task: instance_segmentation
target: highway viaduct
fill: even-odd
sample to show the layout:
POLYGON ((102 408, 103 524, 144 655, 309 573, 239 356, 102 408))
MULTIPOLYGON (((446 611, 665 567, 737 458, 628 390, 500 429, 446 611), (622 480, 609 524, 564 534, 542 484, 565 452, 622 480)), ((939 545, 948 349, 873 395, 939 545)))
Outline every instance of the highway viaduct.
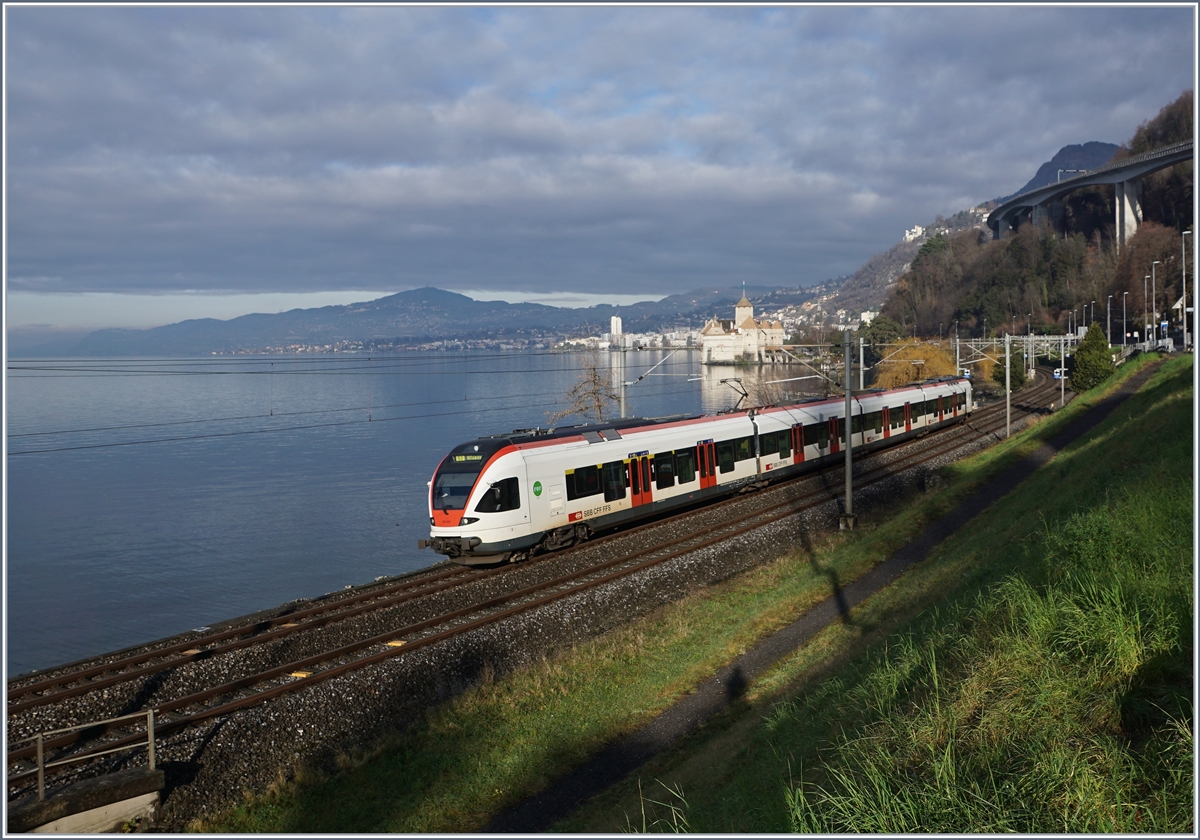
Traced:
POLYGON ((1193 141, 1189 140, 1120 161, 1017 195, 1001 204, 988 217, 987 222, 997 240, 1007 229, 1015 229, 1028 220, 1037 225, 1069 193, 1082 187, 1097 185, 1116 185, 1115 216, 1118 251, 1135 232, 1142 218, 1141 202, 1141 179, 1158 170, 1193 159, 1193 141))

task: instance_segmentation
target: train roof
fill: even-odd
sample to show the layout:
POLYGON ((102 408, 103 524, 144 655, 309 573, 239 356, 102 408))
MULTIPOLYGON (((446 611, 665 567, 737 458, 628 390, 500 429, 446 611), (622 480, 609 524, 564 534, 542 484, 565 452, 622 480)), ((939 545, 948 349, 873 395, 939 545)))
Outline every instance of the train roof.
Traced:
MULTIPOLYGON (((535 442, 542 443, 558 439, 582 437, 593 443, 620 439, 622 430, 646 430, 655 427, 711 417, 712 419, 756 411, 780 410, 818 403, 838 403, 844 396, 813 396, 778 406, 763 406, 752 409, 727 410, 713 415, 695 414, 683 414, 654 418, 630 418, 546 428, 540 427, 517 429, 510 432, 484 436, 461 444, 452 451, 457 452, 473 448, 478 451, 482 448, 494 452, 506 445, 517 445, 535 442)), ((943 384, 949 382, 966 381, 964 377, 944 376, 910 383, 895 389, 873 388, 851 392, 854 397, 867 397, 924 385, 943 384)))
POLYGON ((513 430, 512 432, 485 436, 469 443, 484 442, 493 444, 499 441, 504 441, 515 445, 536 440, 542 441, 581 436, 588 438, 594 436, 598 439, 620 439, 620 430, 641 429, 688 420, 700 419, 705 415, 691 414, 681 414, 655 418, 626 418, 615 420, 546 428, 539 427, 513 430))

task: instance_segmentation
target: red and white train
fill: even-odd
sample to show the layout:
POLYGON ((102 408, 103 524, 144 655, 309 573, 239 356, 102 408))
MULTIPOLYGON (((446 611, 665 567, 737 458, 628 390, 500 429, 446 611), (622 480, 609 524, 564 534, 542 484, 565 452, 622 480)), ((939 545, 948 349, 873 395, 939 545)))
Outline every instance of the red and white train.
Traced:
MULTIPOLYGON (((786 477, 843 456, 845 396, 722 414, 655 419, 632 419, 489 436, 458 445, 442 460, 429 483, 430 539, 418 543, 463 564, 488 564, 525 558, 533 551, 556 550, 589 538, 593 533, 779 477, 786 477)), ((974 408, 970 383, 966 378, 946 377, 889 390, 870 390, 852 394, 851 443, 855 450, 870 450, 905 440, 947 423, 962 421, 974 408)))

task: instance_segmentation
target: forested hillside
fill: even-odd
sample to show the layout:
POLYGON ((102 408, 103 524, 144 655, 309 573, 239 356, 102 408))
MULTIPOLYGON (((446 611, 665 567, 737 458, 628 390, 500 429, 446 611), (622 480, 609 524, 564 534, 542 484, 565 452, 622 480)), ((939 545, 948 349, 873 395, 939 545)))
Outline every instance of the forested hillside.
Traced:
MULTIPOLYGON (((979 335, 1010 331, 1062 331, 1072 317, 1079 322, 1082 308, 1095 302, 1095 319, 1103 322, 1110 294, 1116 318, 1124 302, 1134 330, 1149 300, 1142 281, 1156 259, 1156 308, 1161 317, 1180 296, 1182 247, 1180 233, 1191 224, 1193 167, 1189 161, 1143 179, 1143 223, 1119 256, 1114 241, 1114 191, 1112 187, 1081 188, 1066 199, 1062 217, 1039 227, 1028 224, 997 242, 975 230, 937 236, 927 240, 913 259, 910 268, 890 290, 882 312, 917 334, 933 335, 958 323, 960 333, 979 335)), ((1189 90, 1141 126, 1114 157, 1119 159, 1192 138, 1193 93, 1189 90)), ((1114 321, 1114 336, 1120 334, 1114 321)))

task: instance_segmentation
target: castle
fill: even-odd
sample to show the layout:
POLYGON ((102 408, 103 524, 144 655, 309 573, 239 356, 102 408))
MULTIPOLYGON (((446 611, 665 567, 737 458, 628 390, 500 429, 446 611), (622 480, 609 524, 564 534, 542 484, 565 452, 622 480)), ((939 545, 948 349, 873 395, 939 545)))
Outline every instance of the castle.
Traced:
POLYGON ((701 363, 708 365, 737 364, 768 364, 785 362, 787 358, 781 348, 784 343, 784 328, 780 321, 759 321, 753 318, 753 306, 744 295, 735 306, 735 311, 733 320, 713 318, 707 322, 701 332, 701 363))

